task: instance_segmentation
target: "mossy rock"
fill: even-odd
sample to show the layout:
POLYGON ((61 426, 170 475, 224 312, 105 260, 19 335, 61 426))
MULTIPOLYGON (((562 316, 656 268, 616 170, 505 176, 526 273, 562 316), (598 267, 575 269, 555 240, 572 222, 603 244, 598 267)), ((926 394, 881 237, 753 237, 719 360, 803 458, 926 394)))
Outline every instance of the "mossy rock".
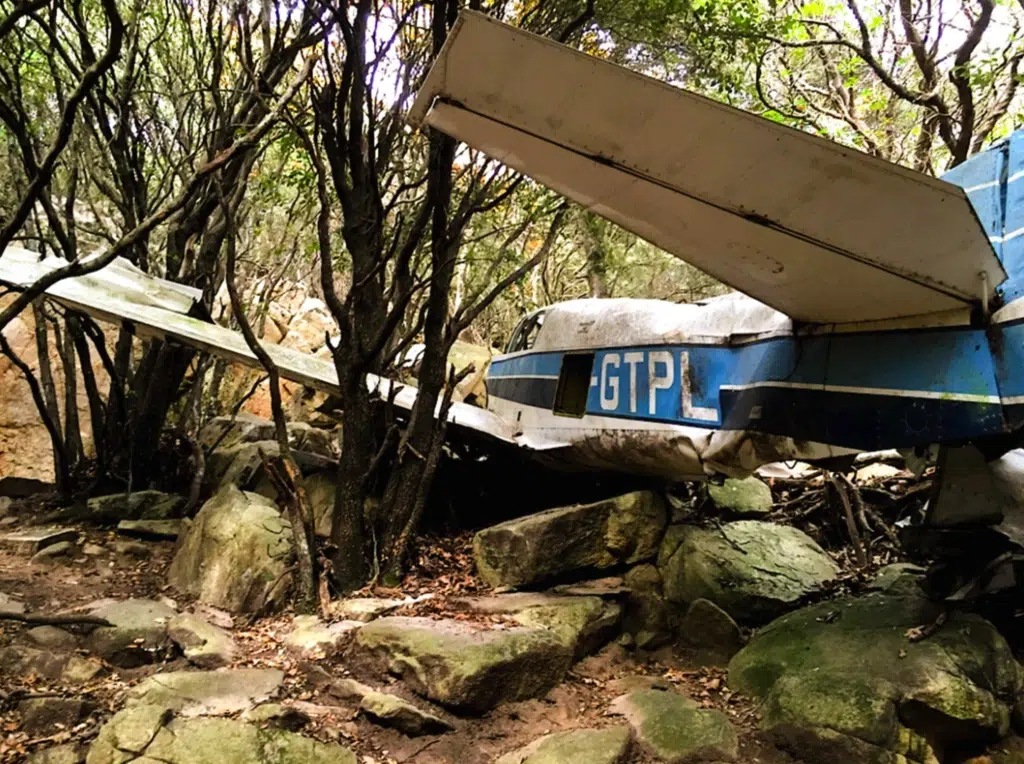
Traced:
POLYGON ((241 491, 233 485, 229 485, 205 503, 182 537, 168 572, 168 582, 180 591, 193 595, 206 604, 233 612, 252 612, 263 609, 271 609, 282 604, 287 593, 287 573, 292 555, 291 527, 273 502, 263 496, 241 491))
POLYGON ((567 596, 548 593, 511 593, 494 596, 465 598, 457 602, 460 606, 474 612, 489 614, 506 614, 523 626, 548 630, 561 639, 573 652, 574 658, 578 659, 599 649, 617 634, 623 608, 618 604, 593 596, 567 596))
POLYGON ((620 726, 603 729, 581 729, 547 735, 525 747, 507 754, 498 759, 496 764, 620 764, 626 760, 630 752, 631 734, 627 727, 620 726))
POLYGON ((648 491, 639 491, 591 504, 555 509, 502 523, 480 531, 474 538, 474 555, 479 575, 491 586, 523 586, 537 583, 576 571, 607 568, 623 564, 632 564, 653 558, 656 554, 667 520, 666 508, 660 497, 648 491))
POLYGON ((235 713, 250 709, 258 703, 276 694, 284 679, 284 673, 278 669, 239 668, 214 671, 181 671, 162 673, 146 678, 129 690, 125 705, 149 705, 172 710, 177 713, 189 715, 205 715, 235 713))
POLYGON ((151 490, 123 493, 90 498, 87 503, 88 520, 98 523, 115 523, 125 520, 166 520, 179 518, 187 502, 186 497, 151 490))
POLYGON ((491 629, 453 620, 434 621, 426 618, 404 617, 385 617, 367 624, 356 632, 356 647, 368 653, 388 670, 402 677, 413 691, 441 704, 464 711, 483 713, 502 702, 522 700, 543 695, 561 681, 572 662, 573 652, 563 639, 547 629, 518 627, 502 629, 491 629))
POLYGON ((732 515, 749 518, 762 516, 771 512, 773 505, 773 499, 769 486, 756 477, 752 476, 745 479, 726 478, 721 485, 708 484, 708 496, 716 507, 732 515))
POLYGON ((718 762, 735 761, 738 753, 738 737, 727 717, 721 711, 701 709, 692 699, 674 692, 651 689, 640 689, 618 698, 611 704, 610 713, 624 715, 632 728, 640 746, 661 761, 667 762, 714 761, 718 762))
POLYGON ((906 635, 908 629, 933 622, 939 611, 924 598, 875 594, 819 604, 784 616, 763 629, 729 664, 729 686, 763 703, 763 726, 803 758, 882 764, 904 761, 932 764, 948 746, 976 745, 997 740, 1008 733, 1012 706, 1021 686, 1021 671, 1005 641, 988 621, 969 614, 953 614, 945 625, 928 638, 911 644, 906 635))
POLYGON ((101 730, 88 754, 87 764, 125 764, 132 761, 172 764, 304 764, 311 761, 320 764, 357 764, 356 756, 348 749, 332 744, 327 744, 296 734, 273 728, 263 729, 257 726, 226 718, 172 718, 169 712, 158 707, 142 706, 124 710, 113 717, 101 730))
POLYGON ((745 624, 761 624, 793 608, 810 595, 818 592, 838 575, 839 569, 827 554, 806 534, 795 528, 767 522, 746 520, 729 523, 712 530, 690 526, 672 532, 673 550, 662 553, 661 566, 666 598, 676 603, 691 603, 699 599, 710 600, 739 622, 745 624))
POLYGON ((89 615, 105 619, 114 625, 107 627, 100 627, 93 630, 85 640, 84 645, 88 651, 118 666, 131 668, 161 660, 171 651, 172 645, 168 632, 168 622, 177 615, 176 611, 164 603, 145 599, 130 599, 124 601, 108 603, 90 611, 89 615))

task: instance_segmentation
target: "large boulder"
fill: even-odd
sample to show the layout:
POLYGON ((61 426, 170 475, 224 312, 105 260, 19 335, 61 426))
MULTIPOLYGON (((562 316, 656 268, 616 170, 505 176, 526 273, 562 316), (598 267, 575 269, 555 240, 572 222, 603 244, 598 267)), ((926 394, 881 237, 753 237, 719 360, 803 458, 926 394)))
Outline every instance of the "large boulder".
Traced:
POLYGON ((572 662, 573 652, 563 639, 546 629, 520 627, 492 628, 457 620, 434 620, 416 617, 385 617, 367 624, 356 632, 356 645, 389 671, 402 677, 413 691, 441 704, 464 711, 482 713, 505 701, 523 700, 543 695, 561 681, 572 662))
POLYGON ((580 729, 546 735, 525 747, 501 756, 495 764, 619 764, 627 760, 630 751, 631 735, 630 730, 623 726, 601 729, 580 729))
POLYGON ((655 557, 667 520, 666 508, 660 497, 648 491, 640 491, 591 504, 555 509, 502 523, 480 531, 474 538, 474 554, 479 575, 491 586, 521 586, 533 584, 578 570, 607 568, 623 564, 632 564, 655 557))
POLYGON ((333 744, 326 744, 294 733, 272 728, 263 729, 259 726, 225 718, 175 718, 169 710, 155 706, 137 706, 120 711, 103 727, 89 751, 87 764, 123 764, 132 761, 172 764, 279 764, 307 762, 322 764, 357 764, 356 756, 349 749, 333 744))
POLYGON ((808 535, 793 527, 758 521, 738 521, 707 529, 691 526, 674 526, 666 535, 659 558, 666 598, 676 603, 691 603, 699 599, 707 599, 719 606, 741 623, 763 623, 791 609, 811 594, 818 592, 838 575, 840 569, 808 535))
POLYGON ((630 724, 641 747, 659 761, 671 763, 697 761, 735 762, 738 751, 738 737, 725 714, 716 710, 701 709, 695 701, 678 693, 653 689, 639 689, 618 698, 609 707, 609 713, 623 715, 630 724))
POLYGON ((842 761, 851 764, 896 764, 901 761, 928 764, 943 760, 944 748, 967 748, 999 739, 1009 731, 1012 709, 1022 685, 1022 672, 1007 644, 991 624, 972 614, 955 613, 933 634, 918 642, 908 640, 908 630, 934 622, 940 610, 922 597, 874 594, 826 602, 785 615, 762 630, 730 661, 729 687, 754 698, 763 712, 762 725, 786 747, 807 761, 842 761))
POLYGON ((228 485, 205 503, 182 537, 168 572, 168 582, 180 591, 196 596, 204 603, 233 612, 250 612, 275 608, 282 603, 288 588, 287 573, 292 555, 291 528, 272 501, 262 496, 241 491, 232 485, 228 485))

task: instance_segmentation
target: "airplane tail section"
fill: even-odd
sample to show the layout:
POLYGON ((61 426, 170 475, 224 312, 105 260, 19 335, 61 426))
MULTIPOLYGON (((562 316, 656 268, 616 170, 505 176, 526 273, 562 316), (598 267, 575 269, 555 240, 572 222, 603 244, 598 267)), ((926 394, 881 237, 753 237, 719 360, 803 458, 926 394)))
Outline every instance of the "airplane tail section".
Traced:
POLYGON ((882 320, 953 310, 989 300, 1006 275, 963 189, 677 88, 468 10, 461 16, 417 96, 408 121, 434 127, 491 156, 797 320, 824 323, 882 320))

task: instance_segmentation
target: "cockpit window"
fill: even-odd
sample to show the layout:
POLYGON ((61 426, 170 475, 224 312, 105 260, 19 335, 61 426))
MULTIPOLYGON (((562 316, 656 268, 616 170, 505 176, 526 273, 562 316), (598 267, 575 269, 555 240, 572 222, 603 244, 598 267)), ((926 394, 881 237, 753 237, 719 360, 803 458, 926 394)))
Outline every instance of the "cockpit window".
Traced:
POLYGON ((541 311, 525 317, 516 328, 511 337, 506 348, 506 353, 519 352, 532 349, 543 324, 544 316, 546 311, 541 311))

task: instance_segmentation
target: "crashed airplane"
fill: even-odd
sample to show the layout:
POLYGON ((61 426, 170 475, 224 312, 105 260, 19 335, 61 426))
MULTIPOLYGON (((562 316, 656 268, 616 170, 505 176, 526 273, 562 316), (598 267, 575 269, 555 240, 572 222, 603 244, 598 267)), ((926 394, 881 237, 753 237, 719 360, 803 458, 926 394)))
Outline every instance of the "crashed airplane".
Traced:
MULTIPOLYGON (((457 402, 448 413, 454 428, 523 449, 548 463, 644 475, 669 482, 720 475, 742 476, 767 463, 793 459, 818 462, 889 447, 924 452, 939 444, 943 494, 970 501, 931 502, 931 522, 952 525, 1006 519, 1021 503, 1013 494, 1017 461, 989 463, 1020 445, 1024 418, 1024 132, 1017 133, 937 180, 676 88, 468 10, 461 15, 408 114, 409 123, 444 131, 702 269, 739 292, 691 306, 644 300, 580 300, 552 306, 526 316, 486 372, 487 409, 457 402)), ((138 334, 171 339, 257 368, 259 363, 238 333, 193 316, 199 293, 146 275, 121 260, 96 274, 56 284, 48 296, 102 320, 131 323, 138 334)), ((279 346, 265 345, 283 377, 329 393, 338 389, 334 364, 279 346)), ((22 287, 64 262, 11 248, 0 259, 0 282, 22 287)), ((370 376, 368 384, 406 410, 415 402, 415 388, 370 376)))

